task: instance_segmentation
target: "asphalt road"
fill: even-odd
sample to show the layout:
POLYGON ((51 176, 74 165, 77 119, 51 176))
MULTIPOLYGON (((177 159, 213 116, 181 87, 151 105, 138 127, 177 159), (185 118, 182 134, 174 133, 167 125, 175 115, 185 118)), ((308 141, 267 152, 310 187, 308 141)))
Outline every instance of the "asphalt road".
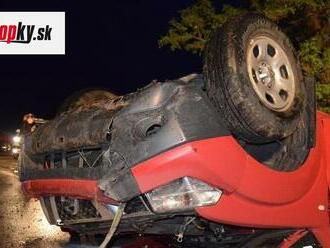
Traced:
POLYGON ((11 247, 15 248, 28 247, 72 247, 77 246, 69 243, 69 235, 62 232, 58 227, 49 225, 42 212, 39 202, 35 200, 29 200, 25 198, 21 191, 20 183, 18 179, 16 161, 9 156, 0 156, 0 247, 3 248, 11 247))

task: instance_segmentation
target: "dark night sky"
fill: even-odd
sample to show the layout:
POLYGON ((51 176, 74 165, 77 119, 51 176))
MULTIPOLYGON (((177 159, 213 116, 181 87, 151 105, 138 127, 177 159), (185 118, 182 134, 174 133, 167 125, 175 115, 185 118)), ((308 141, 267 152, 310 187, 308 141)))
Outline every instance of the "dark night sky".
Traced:
POLYGON ((0 5, 0 11, 34 11, 51 10, 66 11, 66 55, 26 55, 22 56, 8 55, 0 56, 1 77, 0 90, 1 94, 0 113, 0 131, 12 133, 19 125, 23 114, 31 112, 41 117, 50 118, 54 115, 61 102, 68 96, 80 89, 99 87, 108 89, 121 94, 127 93, 143 86, 154 79, 162 80, 175 78, 193 72, 200 72, 202 65, 201 58, 184 52, 172 52, 165 48, 158 49, 157 39, 166 32, 170 18, 176 16, 179 10, 188 6, 194 1, 190 0, 174 1, 136 0, 126 0, 124 1, 107 1, 103 3, 95 1, 79 1, 79 5, 68 1, 44 1, 40 2, 30 1, 8 1, 0 5))

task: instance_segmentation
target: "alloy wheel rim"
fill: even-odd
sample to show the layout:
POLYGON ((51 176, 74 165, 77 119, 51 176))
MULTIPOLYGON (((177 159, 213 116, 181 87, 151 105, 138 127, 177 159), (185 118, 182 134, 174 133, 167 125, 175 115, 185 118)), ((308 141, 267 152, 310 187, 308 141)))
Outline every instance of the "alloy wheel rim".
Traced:
POLYGON ((277 112, 283 112, 292 107, 296 89, 295 82, 296 82, 292 67, 284 50, 278 43, 271 38, 263 35, 261 35, 250 39, 247 51, 247 68, 250 80, 254 90, 263 104, 270 109, 277 112))

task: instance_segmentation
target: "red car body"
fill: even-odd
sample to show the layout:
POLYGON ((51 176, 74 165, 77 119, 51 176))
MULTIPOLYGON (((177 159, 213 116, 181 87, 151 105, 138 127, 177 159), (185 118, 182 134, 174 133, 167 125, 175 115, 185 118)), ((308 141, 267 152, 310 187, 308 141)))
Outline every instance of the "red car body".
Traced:
MULTIPOLYGON (((194 177, 223 190, 224 194, 216 205, 196 208, 195 210, 200 216, 216 222, 241 226, 268 228, 287 228, 306 229, 311 230, 323 247, 330 247, 329 201, 330 179, 330 117, 322 112, 317 112, 316 145, 312 149, 303 165, 297 170, 290 172, 279 172, 262 165, 244 151, 235 139, 231 136, 218 137, 189 142, 171 149, 138 164, 132 167, 131 170, 142 194, 184 176, 194 177)), ((24 181, 22 185, 24 192, 31 197, 39 197, 47 195, 62 195, 86 199, 95 199, 101 202, 112 202, 115 201, 103 195, 99 189, 95 180, 52 179, 40 179, 24 181)), ((284 242, 281 247, 288 247, 288 243, 284 242)))

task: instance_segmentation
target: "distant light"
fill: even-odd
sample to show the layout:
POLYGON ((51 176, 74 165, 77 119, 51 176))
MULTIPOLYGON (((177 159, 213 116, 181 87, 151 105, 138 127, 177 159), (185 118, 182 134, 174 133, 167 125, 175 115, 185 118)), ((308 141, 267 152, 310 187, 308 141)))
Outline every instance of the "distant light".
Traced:
POLYGON ((14 136, 13 138, 13 142, 18 143, 20 143, 21 139, 21 137, 19 136, 14 136))
POLYGON ((13 148, 12 151, 13 154, 18 154, 19 153, 19 149, 17 148, 13 148))

